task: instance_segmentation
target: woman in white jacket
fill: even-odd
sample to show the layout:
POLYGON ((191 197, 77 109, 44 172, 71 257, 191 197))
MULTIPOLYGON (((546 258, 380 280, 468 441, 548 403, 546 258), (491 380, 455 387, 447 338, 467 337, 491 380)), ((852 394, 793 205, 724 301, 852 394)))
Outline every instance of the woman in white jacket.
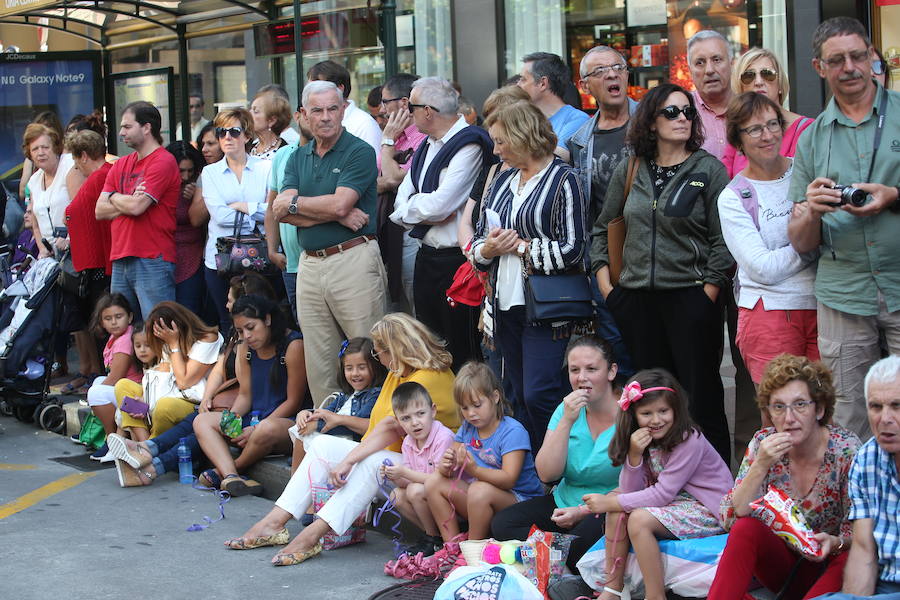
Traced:
POLYGON ((798 254, 789 243, 787 229, 793 203, 788 193, 792 171, 792 160, 780 154, 785 122, 781 108, 765 95, 748 91, 733 99, 726 112, 728 141, 748 158, 748 166, 738 173, 718 198, 719 215, 726 244, 737 264, 737 300, 739 309, 737 343, 754 383, 758 385, 768 362, 779 354, 786 353, 818 360, 815 287, 816 256, 798 254))

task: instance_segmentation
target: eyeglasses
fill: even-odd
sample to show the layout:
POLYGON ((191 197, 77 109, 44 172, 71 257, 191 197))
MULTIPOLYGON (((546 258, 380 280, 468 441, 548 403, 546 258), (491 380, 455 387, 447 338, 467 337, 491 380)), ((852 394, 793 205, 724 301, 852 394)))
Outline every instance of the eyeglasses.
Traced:
POLYGON ((383 350, 376 350, 374 346, 373 347, 370 351, 371 356, 376 360, 379 360, 379 355, 385 351, 383 350))
POLYGON ((779 403, 769 404, 768 409, 770 414, 779 417, 785 415, 788 409, 792 410, 796 415, 804 415, 808 413, 811 408, 815 405, 815 402, 811 400, 802 400, 789 404, 779 403))
POLYGON ((386 105, 393 102, 399 101, 404 99, 404 97, 398 97, 396 98, 385 99, 383 97, 380 101, 381 105, 386 105))
POLYGON ((748 127, 747 128, 739 129, 739 132, 747 134, 750 138, 757 138, 761 137, 764 128, 773 134, 783 131, 781 122, 777 119, 772 119, 763 125, 759 124, 748 127))
POLYGON ((852 63, 859 64, 865 62, 869 57, 869 49, 864 50, 858 50, 849 52, 845 54, 836 55, 822 60, 829 68, 834 69, 842 67, 848 58, 852 63))
POLYGON ((605 65, 597 67, 585 76, 585 78, 596 77, 602 77, 611 70, 617 75, 628 70, 625 64, 618 63, 613 65, 605 65))
POLYGON ((884 62, 880 60, 874 60, 872 63, 872 70, 873 74, 878 75, 884 75, 886 70, 884 62))
POLYGON ((439 113, 440 110, 431 105, 423 104, 417 104, 409 103, 409 108, 410 114, 414 112, 415 108, 429 108, 435 112, 439 113))
POLYGON ((660 110, 658 114, 669 120, 676 120, 682 113, 687 120, 692 121, 697 116, 697 112, 696 108, 689 106, 682 108, 674 105, 670 105, 660 110))
POLYGON ((218 139, 222 139, 230 134, 232 138, 236 138, 240 136, 244 131, 242 127, 236 126, 231 128, 217 127, 215 129, 215 134, 218 139))
MULTIPOLYGON (((743 84, 748 85, 752 83, 756 79, 757 71, 749 68, 740 75, 740 80, 743 84)), ((771 82, 775 81, 778 75, 777 71, 767 68, 759 69, 759 75, 766 81, 771 82)))

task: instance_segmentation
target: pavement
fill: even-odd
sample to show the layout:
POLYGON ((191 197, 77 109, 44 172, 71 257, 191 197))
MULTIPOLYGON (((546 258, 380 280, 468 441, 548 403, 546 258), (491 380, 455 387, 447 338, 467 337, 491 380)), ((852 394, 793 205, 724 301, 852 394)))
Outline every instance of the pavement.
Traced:
MULTIPOLYGON (((227 549, 221 544, 225 539, 240 535, 273 506, 266 498, 245 497, 233 499, 224 505, 226 518, 201 531, 186 531, 193 523, 203 523, 203 516, 218 517, 218 503, 214 495, 178 483, 176 476, 168 473, 147 488, 120 488, 114 467, 88 473, 50 460, 55 457, 84 455, 84 449, 62 436, 37 429, 33 424, 24 424, 11 417, 0 417, 0 593, 3 600, 132 598, 137 599, 248 599, 266 598, 363 599, 398 582, 382 574, 384 562, 391 558, 391 540, 377 531, 368 530, 366 543, 327 552, 301 565, 278 568, 271 566, 272 547, 240 552, 227 549)), ((296 521, 288 525, 293 536, 302 528, 296 521)))

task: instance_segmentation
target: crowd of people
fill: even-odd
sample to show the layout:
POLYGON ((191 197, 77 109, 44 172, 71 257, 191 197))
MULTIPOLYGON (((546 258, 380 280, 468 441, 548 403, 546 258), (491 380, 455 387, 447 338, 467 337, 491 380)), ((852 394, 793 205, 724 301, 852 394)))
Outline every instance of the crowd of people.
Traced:
POLYGON ((561 57, 541 51, 524 56, 520 77, 487 97, 480 125, 452 82, 436 77, 391 75, 362 110, 350 100, 352 74, 331 60, 313 66, 294 114, 281 86, 265 85, 246 108, 226 109, 205 122, 202 97, 190 97, 192 139, 162 147, 160 112, 148 102, 133 102, 121 114, 119 136, 134 153, 109 157, 99 114, 75 117, 65 131, 50 114, 24 131, 29 229, 18 248, 71 261, 83 281, 78 293, 67 292, 61 328, 75 335, 82 372, 67 387, 84 392, 108 439, 92 458, 115 462, 121 486, 146 486, 177 467, 177 446, 185 442, 205 464, 199 483, 238 496, 263 492, 247 469, 269 453, 292 456, 292 477, 269 513, 225 546, 236 551, 278 545, 274 565, 298 564, 321 553, 323 535, 345 533, 388 480, 399 512, 422 533, 405 551, 430 556, 468 531, 469 538, 524 539, 531 526, 577 535, 568 557, 569 569, 606 533, 607 578, 599 597, 612 600, 624 594, 622 562, 633 547, 649 600, 666 596, 658 540, 685 540, 730 532, 709 598, 741 599, 752 579, 791 598, 900 592, 900 268, 898 153, 900 94, 888 90, 864 27, 852 18, 823 21, 813 37, 814 67, 833 93, 823 113, 814 118, 787 111, 788 74, 774 53, 757 47, 736 58, 728 41, 716 31, 701 31, 688 40, 687 55, 695 91, 664 82, 636 102, 628 97, 629 64, 615 48, 595 46, 580 61, 580 84, 598 103, 593 117, 566 102, 571 75, 561 57), (793 498, 822 546, 819 555, 800 557, 753 515, 750 505, 771 485, 793 498), (726 322, 737 376, 734 436, 730 435, 721 370, 726 322), (334 493, 313 511, 314 488, 328 484, 334 493), (292 540, 286 526, 293 518, 306 525, 292 540), (734 480, 729 466, 743 456, 734 480))

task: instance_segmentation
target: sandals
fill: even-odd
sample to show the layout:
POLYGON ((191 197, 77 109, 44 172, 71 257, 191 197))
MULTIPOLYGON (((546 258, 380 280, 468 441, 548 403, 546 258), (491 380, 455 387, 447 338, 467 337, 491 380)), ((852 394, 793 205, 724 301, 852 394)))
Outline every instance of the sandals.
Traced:
POLYGON ((199 486, 216 490, 220 489, 222 481, 215 468, 211 468, 202 472, 198 477, 197 481, 199 486))
POLYGON ((126 463, 131 467, 136 470, 146 466, 152 461, 152 457, 146 449, 116 433, 112 433, 107 436, 108 453, 117 459, 126 463), (128 447, 130 443, 133 447, 128 447))
POLYGON ((289 566, 299 564, 322 553, 323 549, 321 541, 320 541, 312 548, 303 552, 283 553, 279 553, 273 558, 272 562, 274 566, 289 566))
POLYGON ((79 390, 87 385, 89 388, 90 382, 87 374, 77 373, 71 380, 60 388, 62 394, 75 394, 79 390), (76 385, 74 382, 80 382, 76 385))
POLYGON ((234 474, 228 474, 221 480, 220 490, 227 492, 233 497, 238 497, 248 495, 261 495, 264 487, 258 482, 245 476, 234 474))
POLYGON ((276 533, 269 536, 258 537, 248 540, 241 538, 236 538, 226 541, 225 545, 234 550, 245 550, 268 546, 286 545, 290 540, 290 536, 286 527, 276 533))
POLYGON ((115 459, 115 465, 118 477, 120 487, 137 487, 151 485, 155 479, 155 475, 153 475, 148 472, 133 468, 127 463, 119 459, 115 459))

